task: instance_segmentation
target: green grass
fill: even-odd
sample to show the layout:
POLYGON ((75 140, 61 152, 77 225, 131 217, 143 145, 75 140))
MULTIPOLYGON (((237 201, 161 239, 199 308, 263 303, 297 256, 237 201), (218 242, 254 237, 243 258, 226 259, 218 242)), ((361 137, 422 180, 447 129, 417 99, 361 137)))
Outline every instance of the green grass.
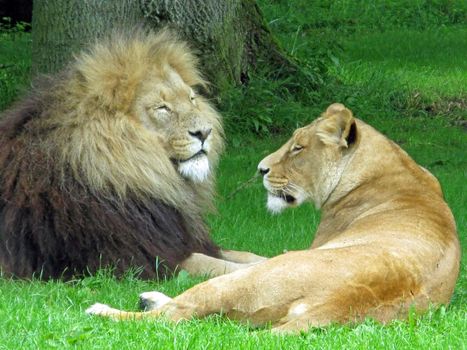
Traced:
POLYGON ((22 92, 30 82, 31 52, 31 38, 30 34, 20 33, 2 32, 0 31, 0 111, 8 107, 13 101, 17 97, 18 93, 22 92))
POLYGON ((377 82, 382 85, 380 89, 404 92, 407 100, 399 102, 400 107, 408 107, 410 112, 420 113, 420 106, 422 112, 434 114, 452 114, 453 111, 446 110, 449 101, 463 101, 462 108, 458 108, 456 112, 460 115, 461 111, 466 117, 467 97, 467 60, 463 59, 467 56, 467 27, 453 27, 430 29, 419 31, 408 29, 402 29, 379 33, 353 34, 344 45, 345 63, 334 67, 333 74, 341 79, 345 84, 353 86, 372 86, 377 82))
POLYGON ((333 326, 321 329, 316 329, 299 336, 278 337, 263 331, 251 331, 245 326, 224 320, 217 316, 201 321, 190 321, 174 326, 163 321, 115 322, 83 316, 82 306, 98 298, 103 298, 123 307, 135 307, 134 301, 124 302, 122 296, 135 293, 145 288, 158 286, 131 280, 119 282, 103 278, 98 279, 92 278, 76 284, 51 283, 44 285, 37 283, 9 283, 1 301, 2 308, 6 298, 9 308, 16 307, 13 314, 2 318, 1 343, 0 348, 9 349, 48 349, 52 348, 103 349, 254 349, 306 349, 310 348, 329 349, 371 349, 375 348, 388 349, 409 349, 418 348, 441 349, 462 349, 466 339, 462 331, 465 324, 465 313, 459 308, 453 307, 430 312, 422 317, 415 317, 409 322, 395 322, 385 327, 369 320, 357 326, 333 326), (31 295, 27 300, 19 297, 27 293, 31 295))
MULTIPOLYGON (((399 143, 418 163, 432 171, 441 181, 446 199, 454 214, 463 248, 467 246, 467 158, 465 150, 467 135, 464 128, 466 116, 467 51, 466 2, 451 0, 346 1, 342 0, 313 2, 302 0, 269 2, 261 0, 262 9, 284 49, 294 57, 314 79, 313 84, 306 81, 274 81, 264 72, 258 72, 246 89, 233 88, 224 94, 221 108, 226 120, 229 146, 220 164, 217 205, 220 213, 208 217, 214 239, 224 247, 248 250, 267 256, 279 254, 284 250, 307 249, 319 220, 319 214, 309 204, 274 217, 265 210, 265 193, 258 179, 231 197, 228 196, 254 175, 257 162, 287 139, 292 128, 311 121, 331 102, 343 101, 359 116, 399 143), (257 134, 275 136, 260 139, 257 134)), ((166 282, 141 281, 131 273, 120 281, 103 272, 93 277, 71 282, 12 281, 0 278, 0 349, 46 349, 50 348, 107 349, 123 348, 154 349, 296 349, 348 349, 467 349, 467 265, 464 258, 451 306, 384 326, 369 320, 358 326, 333 326, 312 330, 299 336, 278 337, 216 316, 173 325, 163 321, 117 322, 88 317, 82 312, 96 300, 124 309, 137 309, 137 295, 143 291, 158 290, 173 296, 202 281, 183 274, 166 282)), ((17 93, 29 84, 30 38, 28 34, 0 33, 0 110, 7 107, 17 93)))
MULTIPOLYGON (((214 316, 204 320, 196 320, 176 325, 161 321, 126 322, 120 323, 84 316, 84 309, 97 301, 108 303, 116 307, 127 309, 137 309, 137 295, 143 291, 158 290, 173 296, 201 281, 183 274, 167 282, 141 281, 130 274, 120 282, 103 273, 97 276, 74 282, 32 282, 0 280, 0 349, 73 348, 94 349, 136 348, 141 349, 166 348, 189 349, 203 348, 218 349, 329 348, 376 348, 409 349, 418 348, 441 349, 462 349, 466 342, 467 270, 464 262, 451 307, 418 316, 407 322, 398 321, 384 327, 368 319, 364 324, 355 326, 335 326, 313 330, 300 336, 276 337, 264 331, 251 330, 246 326, 214 316)), ((259 160, 282 143, 289 136, 283 135, 274 141, 246 138, 244 145, 237 147, 231 146, 224 157, 219 170, 219 213, 209 219, 216 241, 227 247, 250 250, 260 254, 271 256, 286 250, 304 249, 309 246, 318 221, 318 215, 309 204, 278 216, 270 216, 265 210, 265 194, 259 179, 227 200, 230 194, 251 177, 259 160)), ((460 129, 451 127, 442 119, 426 120, 410 119, 402 125, 394 121, 381 120, 377 123, 391 138, 397 140, 422 165, 430 169, 441 181, 448 201, 456 218, 461 239, 466 245, 467 225, 465 217, 466 189, 466 160, 464 156, 465 135, 460 129)))

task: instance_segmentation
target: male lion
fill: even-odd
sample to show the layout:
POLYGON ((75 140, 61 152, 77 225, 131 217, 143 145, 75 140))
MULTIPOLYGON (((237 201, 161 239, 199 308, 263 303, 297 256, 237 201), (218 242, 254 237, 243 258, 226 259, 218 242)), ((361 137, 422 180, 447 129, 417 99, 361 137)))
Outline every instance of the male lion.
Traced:
POLYGON ((0 267, 4 273, 18 277, 67 278, 111 265, 118 276, 133 266, 142 268, 141 277, 148 278, 170 274, 179 266, 193 273, 209 273, 216 275, 243 267, 248 263, 264 259, 253 254, 221 250, 210 240, 202 214, 212 207, 214 181, 213 170, 217 164, 223 141, 220 117, 208 101, 195 93, 195 87, 207 85, 196 68, 197 61, 187 46, 167 30, 154 34, 140 31, 129 35, 116 35, 79 55, 65 71, 36 88, 29 96, 2 116, 0 124, 0 267))
POLYGON ((264 176, 264 184, 268 192, 268 208, 275 213, 310 200, 322 211, 322 220, 311 249, 286 253, 254 266, 206 281, 172 299, 156 292, 142 294, 153 311, 137 313, 119 311, 102 304, 95 304, 86 312, 119 319, 165 316, 174 321, 195 316, 200 317, 220 312, 231 318, 251 322, 254 326, 271 322, 275 332, 298 331, 335 322, 359 321, 368 316, 383 322, 406 316, 410 307, 418 311, 426 310, 430 304, 444 304, 449 302, 459 270, 460 249, 453 217, 445 202, 438 182, 433 175, 418 165, 394 143, 365 123, 353 117, 351 112, 341 104, 332 104, 322 116, 309 125, 296 131, 291 139, 277 151, 260 162, 259 170, 264 176))

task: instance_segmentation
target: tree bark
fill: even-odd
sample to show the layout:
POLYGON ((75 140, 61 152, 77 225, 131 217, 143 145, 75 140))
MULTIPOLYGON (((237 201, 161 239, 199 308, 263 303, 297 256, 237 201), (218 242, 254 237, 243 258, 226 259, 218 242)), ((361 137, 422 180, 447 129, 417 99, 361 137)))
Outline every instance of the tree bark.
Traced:
POLYGON ((249 72, 257 66, 258 62, 262 61, 273 66, 289 64, 288 60, 282 53, 275 42, 263 18, 259 8, 254 0, 230 0, 226 1, 212 0, 199 1, 195 0, 145 0, 142 7, 145 18, 157 26, 170 25, 177 27, 179 31, 185 34, 187 40, 191 41, 200 53, 203 69, 210 79, 219 88, 223 88, 225 84, 241 84, 248 80, 249 72))
POLYGON ((109 32, 114 28, 130 28, 135 26, 142 17, 141 11, 134 0, 81 0, 77 1, 63 0, 35 0, 33 4, 32 31, 32 73, 53 73, 61 69, 71 58, 73 54, 78 52, 89 43, 109 32))
POLYGON ((191 43, 201 60, 201 69, 214 86, 214 90, 219 90, 230 84, 238 85, 247 82, 250 74, 260 63, 275 67, 295 69, 293 65, 281 51, 270 32, 255 1, 251 0, 203 0, 94 0, 80 1, 58 0, 35 0, 33 10, 33 73, 51 73, 58 70, 77 52, 89 42, 106 34, 114 29, 125 30, 142 24, 155 29, 165 26, 174 27, 191 43))

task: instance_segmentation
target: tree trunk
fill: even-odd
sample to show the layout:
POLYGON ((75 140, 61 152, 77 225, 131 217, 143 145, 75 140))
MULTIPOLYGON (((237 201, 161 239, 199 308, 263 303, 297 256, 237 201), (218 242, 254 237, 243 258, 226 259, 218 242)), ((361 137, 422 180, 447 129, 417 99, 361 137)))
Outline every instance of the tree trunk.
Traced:
POLYGON ((248 80, 249 72, 260 61, 274 66, 288 64, 288 61, 283 55, 274 41, 258 7, 255 0, 230 0, 226 1, 212 0, 199 1, 195 0, 145 0, 142 7, 145 18, 157 26, 166 25, 174 25, 191 41, 200 53, 204 71, 212 82, 219 88, 229 83, 240 84, 248 80))
POLYGON ((53 73, 59 70, 69 61, 73 54, 78 52, 94 39, 106 34, 114 28, 129 28, 134 26, 141 20, 142 14, 134 0, 98 0, 80 1, 58 0, 35 0, 33 4, 32 33, 32 67, 33 73, 53 73))
POLYGON ((263 18, 260 10, 254 0, 228 0, 224 1, 214 0, 97 0, 79 1, 57 0, 35 0, 33 10, 33 72, 51 73, 59 70, 70 58, 73 53, 78 51, 89 42, 116 28, 122 30, 143 24, 155 29, 165 26, 175 27, 191 43, 201 59, 201 69, 214 86, 214 90, 223 89, 228 83, 237 85, 248 81, 249 73, 260 63, 275 67, 289 67, 295 70, 293 64, 284 56, 275 42, 263 18))

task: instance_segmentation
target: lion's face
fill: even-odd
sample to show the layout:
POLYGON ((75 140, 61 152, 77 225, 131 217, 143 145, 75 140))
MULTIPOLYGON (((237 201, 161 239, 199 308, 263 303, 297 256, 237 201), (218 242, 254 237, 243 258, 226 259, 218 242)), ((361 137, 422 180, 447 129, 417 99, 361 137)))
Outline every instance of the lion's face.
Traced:
POLYGON ((142 85, 140 94, 134 105, 134 113, 144 126, 158 138, 164 146, 168 156, 178 171, 185 178, 197 182, 202 182, 208 178, 217 156, 216 152, 221 148, 222 131, 219 117, 215 110, 206 102, 202 96, 196 94, 193 88, 189 86, 175 70, 168 66, 161 71, 153 72, 142 85))
POLYGON ((186 43, 180 40, 173 32, 163 30, 157 33, 138 31, 129 34, 116 34, 96 45, 80 55, 63 77, 61 88, 56 90, 61 110, 55 110, 44 123, 54 125, 54 134, 50 137, 52 144, 58 144, 60 166, 70 168, 74 178, 87 185, 93 192, 116 196, 123 201, 129 194, 160 199, 172 206, 194 213, 212 207, 212 198, 214 191, 214 171, 223 148, 223 133, 220 116, 206 99, 196 93, 196 87, 206 87, 207 83, 197 69, 197 60, 186 43))
POLYGON ((319 118, 307 126, 296 130, 293 135, 280 149, 264 158, 259 164, 258 168, 260 173, 264 176, 263 182, 268 194, 267 205, 269 210, 274 213, 278 213, 287 207, 299 205, 308 200, 313 201, 318 208, 324 203, 337 184, 348 159, 349 151, 349 146, 355 142, 356 134, 355 122, 350 111, 340 104, 332 104, 320 119, 319 118))

